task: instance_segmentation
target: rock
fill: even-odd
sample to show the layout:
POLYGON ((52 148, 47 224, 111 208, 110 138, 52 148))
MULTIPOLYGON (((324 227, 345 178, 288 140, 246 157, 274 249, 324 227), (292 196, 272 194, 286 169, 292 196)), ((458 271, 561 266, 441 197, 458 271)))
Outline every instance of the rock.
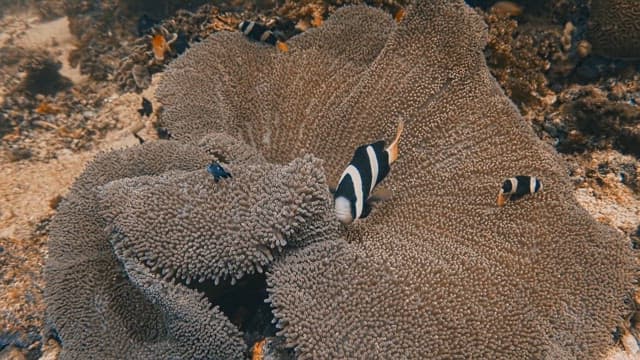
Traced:
POLYGON ((13 346, 9 346, 4 349, 5 350, 0 351, 0 360, 25 360, 27 359, 23 352, 19 349, 13 346))
POLYGON ((21 147, 14 147, 12 148, 11 148, 8 155, 9 155, 9 160, 13 162, 28 159, 32 156, 32 152, 30 149, 21 147))
POLYGON ((59 71, 62 67, 61 63, 54 60, 48 57, 34 59, 26 65, 26 69, 27 75, 24 80, 22 85, 25 90, 33 94, 49 94, 51 95, 70 87, 72 84, 71 80, 61 75, 59 71))
POLYGON ((131 73, 137 87, 141 89, 145 89, 148 88, 151 82, 151 76, 146 66, 141 65, 137 64, 132 67, 131 73))
POLYGON ((39 360, 57 360, 62 349, 59 343, 53 339, 49 339, 45 345, 43 347, 42 351, 42 355, 39 360))
POLYGON ((626 333, 622 338, 622 343, 627 353, 635 358, 640 355, 640 348, 636 339, 631 333, 626 333))

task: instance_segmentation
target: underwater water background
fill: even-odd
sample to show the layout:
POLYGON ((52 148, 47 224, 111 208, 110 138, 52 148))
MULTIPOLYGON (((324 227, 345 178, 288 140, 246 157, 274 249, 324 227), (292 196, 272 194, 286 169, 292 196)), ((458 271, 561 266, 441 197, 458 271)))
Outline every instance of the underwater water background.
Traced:
MULTIPOLYGON (((242 1, 145 1, 125 0, 87 1, 64 0, 18 1, 0 0, 0 325, 0 359, 56 359, 61 347, 58 335, 45 321, 44 280, 43 269, 48 250, 48 226, 74 180, 98 152, 134 146, 171 137, 159 120, 162 110, 153 92, 166 67, 193 45, 220 31, 236 31, 240 21, 249 20, 264 24, 283 41, 319 26, 342 5, 364 3, 381 9, 400 21, 410 1, 242 1)), ((484 55, 491 72, 536 135, 564 161, 578 201, 596 220, 620 231, 634 248, 640 246, 640 35, 639 29, 640 3, 636 1, 560 0, 530 1, 469 1, 465 1, 485 20, 489 30, 484 55)), ((271 353, 280 360, 294 355, 275 336, 275 328, 262 329, 271 320, 268 308, 254 301, 238 302, 237 298, 264 299, 264 279, 250 279, 234 290, 224 289, 215 295, 224 304, 224 313, 246 329, 245 341, 250 345, 265 337, 272 339, 271 353)), ((612 346, 628 356, 638 356, 636 311, 612 334, 612 346)), ((635 307, 639 294, 631 294, 629 300, 635 307)))

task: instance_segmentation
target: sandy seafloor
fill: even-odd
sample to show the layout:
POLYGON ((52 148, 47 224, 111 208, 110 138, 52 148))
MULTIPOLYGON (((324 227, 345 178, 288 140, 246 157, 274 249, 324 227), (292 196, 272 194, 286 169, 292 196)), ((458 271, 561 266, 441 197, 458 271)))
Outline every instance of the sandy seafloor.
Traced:
MULTIPOLYGON (((111 74, 105 77, 92 73, 90 63, 81 71, 82 66, 71 67, 73 50, 87 45, 87 39, 80 40, 71 33, 69 17, 57 17, 41 5, 61 6, 61 1, 43 2, 6 9, 0 23, 0 359, 57 359, 59 344, 46 329, 44 318, 43 267, 47 252, 47 226, 60 200, 88 161, 100 151, 138 145, 134 132, 149 142, 156 139, 155 114, 144 118, 137 112, 143 95, 158 106, 152 91, 163 74, 157 65, 145 81, 152 83, 144 91, 118 74, 122 53, 110 54, 108 48, 95 56, 105 63, 113 65, 111 74), (30 65, 43 59, 59 62, 59 73, 67 84, 55 94, 37 95, 25 90, 30 65)), ((526 5, 519 15, 502 15, 498 9, 485 6, 481 11, 491 26, 487 58, 494 74, 520 109, 524 118, 542 139, 557 148, 566 162, 568 175, 574 180, 576 198, 597 220, 618 229, 635 247, 640 231, 640 166, 636 152, 620 145, 615 131, 604 136, 571 125, 571 111, 594 102, 614 108, 624 106, 623 112, 631 114, 631 122, 624 125, 626 133, 640 130, 640 87, 639 64, 633 62, 621 63, 599 58, 591 62, 600 69, 580 75, 580 67, 588 66, 591 54, 572 55, 579 41, 571 41, 572 30, 564 17, 537 12, 528 15, 526 5), (541 44, 551 44, 552 50, 535 49, 541 44)), ((317 24, 335 8, 319 2, 305 1, 297 4, 281 3, 279 12, 256 9, 228 16, 222 13, 209 22, 211 32, 229 28, 241 18, 273 18, 274 14, 282 14, 301 31, 317 24)), ((616 335, 619 344, 611 350, 611 359, 640 358, 635 317, 633 313, 628 327, 616 335)), ((614 111, 597 113, 598 121, 609 121, 606 116, 621 116, 614 111)), ((400 7, 386 5, 385 9, 393 12, 400 7)), ((128 44, 136 40, 137 34, 131 34, 128 44)))

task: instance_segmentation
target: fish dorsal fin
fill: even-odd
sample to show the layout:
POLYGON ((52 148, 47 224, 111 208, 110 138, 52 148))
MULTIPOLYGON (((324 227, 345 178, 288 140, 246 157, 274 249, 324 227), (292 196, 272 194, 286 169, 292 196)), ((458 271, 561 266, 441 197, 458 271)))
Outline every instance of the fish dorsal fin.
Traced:
POLYGON ((389 164, 391 164, 397 160, 399 152, 398 146, 399 140, 403 130, 404 126, 404 121, 400 120, 396 134, 396 135, 393 141, 393 142, 384 150, 388 152, 389 156, 389 164))

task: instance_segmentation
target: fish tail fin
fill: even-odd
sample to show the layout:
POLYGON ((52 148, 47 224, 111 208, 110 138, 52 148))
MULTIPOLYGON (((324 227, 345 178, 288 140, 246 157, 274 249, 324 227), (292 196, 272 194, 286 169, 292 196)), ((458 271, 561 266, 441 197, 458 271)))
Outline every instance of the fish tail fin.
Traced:
POLYGON ((504 206, 506 202, 507 198, 507 195, 504 194, 503 190, 500 190, 500 191, 497 198, 497 205, 500 207, 504 206))
POLYGON ((386 150, 389 154, 389 164, 391 164, 397 160, 399 154, 398 143, 404 127, 404 121, 400 120, 396 134, 396 137, 386 150))
POLYGON ((276 46, 281 52, 285 53, 289 51, 289 46, 284 42, 279 40, 276 42, 276 46))

